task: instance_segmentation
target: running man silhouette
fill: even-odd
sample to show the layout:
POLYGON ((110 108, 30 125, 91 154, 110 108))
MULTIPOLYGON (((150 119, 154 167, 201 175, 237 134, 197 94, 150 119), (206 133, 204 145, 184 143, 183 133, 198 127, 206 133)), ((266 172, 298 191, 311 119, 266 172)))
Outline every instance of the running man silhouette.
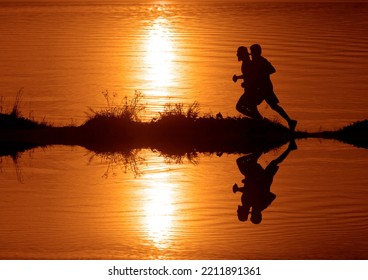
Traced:
POLYGON ((244 92, 237 102, 236 107, 237 111, 247 116, 257 120, 262 120, 263 118, 256 107, 263 101, 263 97, 261 93, 257 88, 255 81, 255 77, 254 72, 252 68, 252 62, 247 48, 243 46, 240 46, 237 51, 238 61, 242 61, 241 69, 242 75, 234 75, 232 79, 236 83, 238 79, 242 79, 243 81, 241 85, 244 89, 244 92))
POLYGON ((269 106, 288 122, 289 127, 292 132, 294 131, 297 124, 297 121, 290 118, 283 108, 279 104, 279 100, 273 90, 273 85, 271 80, 270 75, 276 72, 276 70, 273 66, 267 59, 262 56, 262 47, 258 44, 253 44, 250 48, 252 59, 252 70, 254 77, 254 81, 255 85, 262 94, 265 100, 269 106))

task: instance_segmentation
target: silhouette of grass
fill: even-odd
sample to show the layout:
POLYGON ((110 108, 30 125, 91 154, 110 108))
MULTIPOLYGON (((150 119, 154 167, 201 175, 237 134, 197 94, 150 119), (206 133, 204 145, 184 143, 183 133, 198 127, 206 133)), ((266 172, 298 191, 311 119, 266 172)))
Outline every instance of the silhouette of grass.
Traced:
MULTIPOLYGON (((19 117, 21 116, 19 108, 20 107, 22 94, 23 88, 21 88, 17 93, 15 99, 12 109, 9 114, 10 115, 14 117, 19 117)), ((5 100, 3 96, 0 96, 0 114, 6 114, 3 112, 4 108, 4 104, 3 106, 5 100)))
POLYGON ((89 113, 87 113, 88 119, 85 124, 87 125, 91 123, 97 123, 101 121, 103 122, 108 119, 116 121, 125 122, 135 122, 140 121, 140 113, 146 108, 140 103, 143 96, 140 91, 136 91, 134 96, 131 100, 126 97, 124 97, 120 103, 116 103, 117 94, 111 94, 107 91, 103 93, 107 106, 97 111, 89 107, 89 113))
POLYGON ((12 110, 3 113, 3 98, 0 99, 0 168, 2 157, 10 156, 13 160, 17 171, 18 180, 22 179, 18 163, 18 159, 25 151, 39 147, 58 144, 82 146, 94 153, 90 160, 96 157, 106 164, 107 168, 103 176, 107 177, 113 175, 119 170, 124 172, 132 171, 135 176, 140 176, 139 166, 145 160, 138 156, 138 151, 145 148, 151 149, 163 156, 168 163, 181 163, 185 159, 194 164, 198 164, 198 153, 215 154, 220 156, 224 153, 243 154, 258 151, 264 152, 277 148, 295 138, 315 138, 336 139, 355 146, 368 149, 368 120, 356 122, 336 131, 305 132, 297 131, 293 134, 277 120, 272 121, 265 119, 261 121, 256 121, 248 118, 234 117, 223 118, 220 113, 215 116, 207 114, 200 116, 200 105, 196 102, 190 105, 178 104, 166 104, 163 111, 157 117, 148 122, 141 121, 140 115, 144 109, 141 102, 143 95, 138 91, 131 100, 125 97, 120 103, 116 102, 116 95, 111 95, 107 92, 103 93, 108 106, 96 111, 90 108, 87 121, 79 127, 73 126, 55 127, 46 123, 23 117, 20 110, 21 100, 21 89, 17 95, 12 110))
POLYGON ((362 120, 364 121, 359 121, 345 127, 341 129, 336 132, 337 136, 338 139, 346 143, 348 143, 358 147, 364 148, 368 149, 368 120, 362 120))
POLYGON ((106 93, 107 107, 97 111, 90 110, 92 114, 86 122, 80 127, 83 132, 83 143, 93 150, 103 151, 108 144, 109 149, 120 149, 146 147, 158 149, 164 154, 170 154, 179 159, 188 155, 187 151, 194 151, 198 149, 207 152, 237 152, 245 146, 261 146, 265 148, 286 143, 290 137, 289 130, 280 124, 268 120, 257 121, 246 118, 223 118, 220 113, 215 117, 210 115, 200 116, 200 107, 197 101, 190 105, 180 104, 165 104, 163 112, 149 122, 141 122, 139 116, 144 107, 140 103, 142 96, 138 91, 132 100, 125 99, 118 107, 115 102, 111 102, 111 98, 106 93))
POLYGON ((4 108, 3 104, 4 100, 2 96, 0 99, 0 129, 32 129, 46 127, 51 126, 44 120, 41 122, 36 121, 33 119, 23 117, 20 110, 22 95, 23 87, 17 92, 13 106, 10 112, 3 112, 4 108))
POLYGON ((182 103, 173 104, 169 103, 164 105, 164 111, 161 113, 159 113, 159 121, 169 120, 171 121, 181 119, 190 119, 192 120, 198 118, 200 113, 200 107, 198 102, 194 102, 186 108, 184 104, 182 103))
POLYGON ((220 153, 246 153, 256 149, 268 150, 284 144, 292 138, 304 138, 313 137, 337 139, 361 147, 367 148, 368 138, 367 134, 368 120, 356 123, 336 131, 328 131, 315 133, 301 132, 290 133, 289 129, 277 122, 268 120, 256 121, 248 118, 232 117, 222 117, 221 113, 215 116, 209 115, 200 116, 200 105, 196 102, 187 106, 183 104, 166 104, 163 111, 155 118, 148 122, 142 122, 140 116, 145 107, 141 104, 143 96, 138 90, 132 99, 124 98, 121 102, 116 102, 116 95, 105 92, 104 96, 108 105, 98 110, 89 109, 88 118, 85 123, 77 127, 54 127, 45 123, 41 123, 22 117, 19 109, 21 100, 21 91, 19 91, 13 109, 7 113, 0 113, 0 141, 44 145, 58 144, 83 146, 90 150, 102 153, 134 149, 148 148, 155 149, 165 155, 172 155, 174 160, 182 158, 197 152, 220 153))

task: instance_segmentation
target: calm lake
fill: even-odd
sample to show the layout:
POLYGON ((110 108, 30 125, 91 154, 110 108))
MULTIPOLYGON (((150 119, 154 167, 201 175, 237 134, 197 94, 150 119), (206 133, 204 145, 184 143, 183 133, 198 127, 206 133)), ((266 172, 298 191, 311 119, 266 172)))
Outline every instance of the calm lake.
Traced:
MULTIPOLYGON (((98 154, 78 146, 52 146, 25 151, 15 160, 8 156, 0 157, 0 259, 368 259, 368 150, 331 140, 308 139, 297 141, 298 150, 288 149, 288 144, 263 154, 252 163, 246 175, 242 174, 237 163, 244 154, 196 154, 181 158, 150 149, 132 150, 129 154, 113 153, 98 154), (239 222, 237 211, 242 202, 242 192, 233 193, 233 184, 243 187, 242 180, 255 177, 266 178, 259 175, 260 170, 272 171, 270 192, 276 196, 262 212, 262 223, 239 222), (274 159, 280 159, 277 169, 274 159)), ((98 109, 107 105, 102 93, 109 92, 117 105, 124 96, 132 97, 136 90, 143 92, 145 109, 141 118, 148 121, 162 111, 166 103, 200 103, 202 113, 238 116, 235 105, 242 91, 239 83, 235 84, 231 81, 232 74, 241 74, 236 55, 237 46, 261 43, 264 54, 278 70, 272 77, 275 90, 285 110, 298 121, 298 130, 316 131, 337 129, 356 121, 367 119, 368 93, 368 3, 263 4, 216 3, 178 4, 118 4, 94 3, 55 4, 50 1, 40 4, 0 4, 0 112, 10 111, 18 91, 22 92, 20 109, 24 116, 47 121, 55 125, 83 124, 89 107, 98 109)), ((260 112, 268 118, 283 121, 266 104, 261 104, 260 112)))

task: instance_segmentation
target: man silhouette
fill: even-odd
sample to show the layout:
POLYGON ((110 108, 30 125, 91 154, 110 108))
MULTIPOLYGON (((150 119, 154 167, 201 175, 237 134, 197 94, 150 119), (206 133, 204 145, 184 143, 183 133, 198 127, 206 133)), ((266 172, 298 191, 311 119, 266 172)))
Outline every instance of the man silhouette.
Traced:
POLYGON ((247 48, 243 46, 240 46, 237 51, 238 61, 242 61, 241 69, 242 75, 233 75, 233 81, 237 82, 238 79, 242 79, 244 82, 240 85, 244 88, 244 92, 237 102, 236 107, 237 111, 247 116, 257 120, 261 120, 263 119, 257 108, 257 106, 263 101, 263 97, 258 91, 254 82, 254 72, 252 68, 252 62, 250 59, 250 55, 247 48))
POLYGON ((254 82, 259 91, 264 97, 265 100, 269 106, 288 122, 289 127, 292 132, 294 131, 297 124, 297 120, 292 120, 285 111, 279 104, 279 100, 275 94, 273 89, 273 85, 271 80, 269 76, 277 71, 268 60, 262 56, 262 47, 258 44, 254 44, 250 47, 252 59, 252 68, 253 74, 255 78, 254 82))

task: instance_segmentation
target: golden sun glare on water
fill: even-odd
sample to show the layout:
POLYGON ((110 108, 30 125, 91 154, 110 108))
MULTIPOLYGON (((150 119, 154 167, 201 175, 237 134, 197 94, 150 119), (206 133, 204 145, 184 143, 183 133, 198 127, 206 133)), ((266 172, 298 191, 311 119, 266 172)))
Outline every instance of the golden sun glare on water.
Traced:
POLYGON ((152 23, 149 29, 147 37, 145 53, 146 54, 145 61, 147 69, 147 73, 145 73, 145 77, 148 82, 151 89, 150 94, 157 96, 165 96, 169 95, 168 88, 173 87, 174 75, 174 64, 175 56, 173 48, 172 36, 168 24, 169 24, 168 20, 162 17, 157 17, 152 23))
POLYGON ((143 206, 144 217, 142 222, 146 233, 146 237, 149 241, 156 249, 163 250, 169 248, 173 236, 174 216, 176 215, 175 196, 175 190, 177 187, 174 182, 170 180, 170 173, 163 171, 159 171, 151 173, 142 176, 145 178, 142 178, 146 185, 146 188, 144 192, 145 202, 143 206))
MULTIPOLYGON (((176 192, 178 188, 177 183, 170 179, 173 173, 168 171, 166 165, 162 158, 154 157, 152 166, 139 180, 144 187, 143 217, 140 223, 144 230, 145 238, 153 249, 160 251, 170 248, 174 236, 175 220, 174 218, 177 214, 177 199, 176 192)), ((152 19, 148 22, 145 35, 144 48, 143 52, 144 54, 145 71, 143 74, 146 82, 146 86, 149 90, 147 93, 150 105, 160 111, 164 105, 169 102, 171 97, 170 88, 175 87, 175 63, 176 57, 172 32, 169 19, 165 15, 167 11, 165 6, 161 5, 149 7, 149 9, 152 19)))

